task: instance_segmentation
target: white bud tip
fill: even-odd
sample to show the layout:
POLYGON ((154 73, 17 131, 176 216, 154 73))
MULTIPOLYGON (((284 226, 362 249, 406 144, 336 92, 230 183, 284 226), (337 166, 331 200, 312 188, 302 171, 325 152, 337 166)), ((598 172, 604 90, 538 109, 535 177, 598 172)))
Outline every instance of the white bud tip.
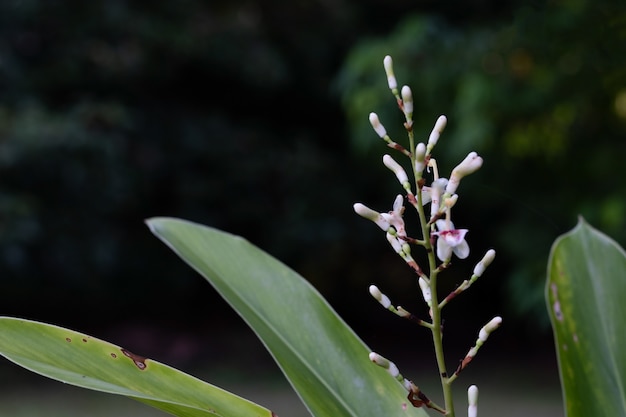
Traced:
POLYGON ((460 175, 464 176, 474 172, 480 168, 483 163, 483 159, 475 152, 470 152, 466 157, 454 170, 458 170, 460 175))
POLYGON ((400 212, 402 209, 404 201, 404 199, 402 195, 398 194, 395 199, 393 205, 393 211, 396 212, 400 212))
POLYGON ((495 258, 496 253, 495 250, 491 249, 489 250, 488 250, 483 258, 482 262, 487 266, 490 265, 495 258))
POLYGON ((367 219, 374 221, 378 218, 380 214, 361 203, 355 203, 353 206, 354 211, 359 215, 367 219))
POLYGON ((369 290, 370 294, 377 300, 382 297, 382 294, 376 285, 370 285, 369 290))
POLYGON ((501 325, 502 321, 502 317, 498 316, 496 316, 485 326, 488 331, 490 332, 496 329, 501 325))
POLYGON ((408 177, 405 170, 389 155, 385 154, 383 157, 383 164, 395 174, 401 185, 408 181, 408 177))
POLYGON ((471 385, 468 389, 468 403, 470 406, 473 405, 477 405, 478 401, 478 397, 479 391, 477 386, 475 385, 471 385))
POLYGON ((377 300, 384 308, 388 309, 391 305, 391 303, 388 297, 381 292, 374 284, 369 287, 369 291, 373 298, 377 300))
POLYGON ((418 143, 415 150, 415 168, 416 172, 420 173, 424 170, 425 166, 425 159, 426 147, 424 143, 418 143))
POLYGON ((384 138, 387 134, 385 127, 382 125, 377 114, 373 112, 371 112, 369 116, 369 119, 370 123, 377 134, 382 138, 384 138))
POLYGON ((388 55, 384 58, 383 62, 388 81, 388 85, 391 90, 397 89, 397 83, 393 70, 393 62, 392 57, 388 55))
POLYGON ((377 365, 382 367, 386 369, 389 369, 391 362, 385 358, 378 354, 372 351, 369 355, 370 362, 371 361, 377 365))
POLYGON ((416 147, 415 156, 419 161, 424 161, 425 157, 426 148, 425 144, 420 142, 416 147))
POLYGON ((481 329, 479 333, 479 339, 484 342, 488 337, 489 335, 490 334, 500 326, 502 322, 502 318, 500 316, 496 316, 482 328, 481 329))
POLYGON ((447 124, 447 118, 445 115, 441 115, 437 120, 435 125, 434 130, 440 133, 442 133, 445 128, 447 124))
POLYGON ((384 67, 386 72, 392 72, 393 70, 393 61, 391 56, 387 55, 388 56, 385 56, 383 61, 384 67))
POLYGON ((473 274, 479 277, 483 274, 486 268, 491 264, 495 257, 495 250, 491 249, 486 252, 486 253, 482 259, 475 267, 473 271, 473 274))
POLYGON ((390 226, 389 222, 379 213, 373 210, 361 203, 355 203, 353 206, 354 211, 360 216, 364 218, 372 221, 378 225, 383 231, 387 231, 390 226))
POLYGON ((407 115, 412 115, 413 111, 413 98, 411 89, 407 86, 406 85, 402 87, 401 92, 402 99, 403 103, 404 113, 407 115))
POLYGON ((478 409, 477 405, 478 399, 478 389, 476 385, 473 385, 468 388, 468 417, 477 417, 478 413, 478 409))

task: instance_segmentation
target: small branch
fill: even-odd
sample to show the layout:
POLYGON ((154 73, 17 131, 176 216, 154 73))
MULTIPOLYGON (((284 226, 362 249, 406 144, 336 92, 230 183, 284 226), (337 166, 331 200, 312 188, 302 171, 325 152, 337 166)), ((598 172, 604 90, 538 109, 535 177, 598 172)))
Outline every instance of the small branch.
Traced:
POLYGON ((387 142, 387 146, 391 148, 400 152, 406 156, 411 157, 412 155, 410 151, 409 151, 401 145, 395 142, 390 139, 389 141, 385 140, 387 142))
POLYGON ((418 240, 418 239, 406 236, 398 236, 399 238, 400 239, 407 242, 407 243, 419 245, 423 245, 424 243, 424 241, 422 240, 418 240))
POLYGON ((479 263, 474 267, 473 273, 469 280, 465 280, 440 303, 438 307, 442 308, 451 300, 462 292, 466 290, 481 277, 485 270, 491 263, 495 257, 495 252, 493 249, 489 249, 479 263))
POLYGON ((423 406, 433 409, 439 412, 444 415, 447 414, 446 410, 429 399, 412 381, 409 381, 410 387, 408 399, 414 407, 419 408, 423 406))
POLYGON ((370 295, 376 300, 387 310, 395 314, 400 317, 408 320, 418 324, 418 325, 432 329, 432 325, 425 321, 420 319, 416 316, 403 308, 399 305, 397 308, 392 305, 390 299, 386 295, 381 292, 377 286, 371 285, 369 288, 370 295))
POLYGON ((413 322, 421 326, 425 327, 429 329, 432 329, 432 324, 423 320, 418 318, 418 317, 404 309, 403 307, 399 306, 398 305, 396 312, 397 315, 408 320, 413 322))
POLYGON ((469 288, 476 280, 478 277, 473 276, 472 279, 463 281, 460 285, 440 302, 439 307, 442 308, 450 301, 453 299, 462 292, 469 288))
POLYGON ((473 359, 482 345, 486 342, 490 334, 500 326, 502 322, 502 317, 496 316, 480 329, 479 334, 474 346, 470 349, 466 355, 461 361, 454 374, 449 378, 448 382, 451 383, 457 378, 461 371, 465 369, 473 359))

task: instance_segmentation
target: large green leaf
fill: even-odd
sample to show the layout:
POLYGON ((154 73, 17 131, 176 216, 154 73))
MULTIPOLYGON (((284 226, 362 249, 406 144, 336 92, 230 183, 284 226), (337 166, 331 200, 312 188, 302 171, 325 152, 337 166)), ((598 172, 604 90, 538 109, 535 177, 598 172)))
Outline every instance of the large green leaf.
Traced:
POLYGON ((590 226, 581 219, 573 230, 557 239, 552 248, 548 268, 546 298, 554 332, 566 410, 569 417, 610 416, 626 416, 626 301, 626 253, 616 242, 590 226))
POLYGON ((48 324, 8 317, 0 317, 0 353, 8 359, 36 373, 67 383, 94 390, 127 396, 177 416, 186 417, 270 417, 274 415, 271 411, 161 363, 140 357, 110 343, 73 331, 48 324))
POLYGON ((317 417, 337 417, 424 416, 425 412, 408 404, 406 390, 384 370, 370 363, 368 357, 369 349, 339 317, 321 295, 306 281, 291 269, 241 238, 207 227, 178 219, 154 218, 147 222, 151 230, 191 266, 208 280, 254 330, 270 352, 311 413, 317 417))

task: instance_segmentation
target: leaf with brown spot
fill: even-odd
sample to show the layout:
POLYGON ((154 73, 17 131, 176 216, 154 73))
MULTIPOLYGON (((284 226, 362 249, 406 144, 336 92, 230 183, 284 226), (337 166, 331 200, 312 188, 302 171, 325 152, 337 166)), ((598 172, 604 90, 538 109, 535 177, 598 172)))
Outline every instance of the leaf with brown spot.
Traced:
POLYGON ((147 404, 176 416, 195 417, 272 417, 271 411, 235 395, 161 363, 135 355, 113 344, 70 330, 48 324, 8 317, 0 317, 0 354, 15 363, 34 372, 56 380, 88 389, 126 396, 147 404), (81 340, 88 343, 72 343, 71 340, 81 340), (113 352, 121 352, 125 355, 118 355, 113 352), (141 370, 139 364, 146 366, 141 370))
POLYGON ((626 292, 626 252, 614 241, 580 219, 576 227, 556 240, 552 248, 548 265, 548 278, 546 288, 546 301, 553 328, 566 410, 568 417, 609 416, 626 416, 626 303, 624 299, 626 292))

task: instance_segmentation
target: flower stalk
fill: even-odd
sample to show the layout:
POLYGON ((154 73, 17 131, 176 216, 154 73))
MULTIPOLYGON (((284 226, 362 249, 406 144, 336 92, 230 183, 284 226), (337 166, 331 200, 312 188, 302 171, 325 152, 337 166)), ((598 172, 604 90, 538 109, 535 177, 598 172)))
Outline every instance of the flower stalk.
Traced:
MULTIPOLYGON (((391 212, 380 213, 360 203, 354 205, 355 212, 374 223, 384 231, 391 248, 415 271, 422 297, 428 309, 429 320, 423 320, 399 306, 395 308, 389 298, 374 285, 369 286, 371 296, 387 310, 398 316, 415 322, 431 331, 445 406, 441 407, 428 399, 415 384, 402 376, 394 364, 376 353, 370 354, 370 360, 385 369, 407 389, 409 402, 416 407, 426 406, 451 417, 455 415, 451 386, 461 372, 475 356, 488 337, 502 322, 501 317, 496 317, 482 327, 477 340, 454 373, 450 376, 447 371, 444 351, 442 310, 447 304, 477 281, 495 258, 495 250, 489 250, 475 266, 471 277, 463 282, 453 291, 440 301, 438 291, 438 281, 441 275, 450 265, 453 257, 464 259, 470 256, 470 247, 465 238, 469 229, 456 228, 452 220, 452 211, 459 199, 457 192, 461 180, 481 167, 484 160, 473 151, 451 171, 450 178, 440 177, 436 160, 431 156, 447 123, 445 115, 438 118, 426 142, 415 144, 413 125, 414 104, 411 89, 404 85, 399 93, 391 57, 387 56, 383 61, 389 87, 406 119, 404 124, 408 138, 408 148, 404 147, 391 140, 376 113, 370 113, 369 120, 374 130, 390 147, 399 151, 410 160, 412 179, 401 164, 389 155, 384 155, 383 164, 395 175, 405 194, 396 196, 391 212), (415 209, 420 225, 420 236, 408 237, 404 222, 405 200, 415 209), (411 246, 420 246, 427 254, 427 268, 422 269, 411 255, 411 246), (430 203, 428 213, 425 206, 430 203), (432 182, 427 185, 430 176, 432 182)), ((477 388, 473 385, 468 393, 470 415, 476 416, 477 388)))

